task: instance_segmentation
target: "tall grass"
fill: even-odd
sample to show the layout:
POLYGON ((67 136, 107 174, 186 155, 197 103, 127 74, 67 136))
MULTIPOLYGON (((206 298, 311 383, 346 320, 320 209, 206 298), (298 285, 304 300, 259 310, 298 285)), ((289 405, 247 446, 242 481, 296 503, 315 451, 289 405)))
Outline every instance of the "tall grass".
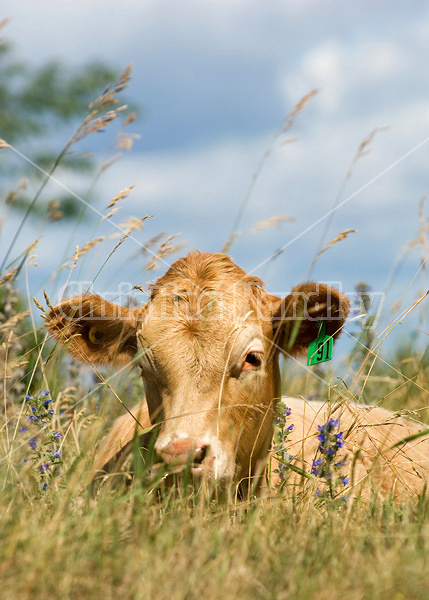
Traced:
POLYGON ((312 502, 302 503, 278 498, 270 501, 256 501, 246 511, 228 506, 205 507, 204 511, 190 505, 185 499, 157 502, 138 487, 92 499, 87 490, 82 490, 82 476, 77 472, 68 478, 65 488, 36 499, 20 487, 7 486, 2 492, 1 597, 6 599, 89 598, 171 599, 192 598, 280 598, 321 599, 338 598, 390 600, 404 598, 427 599, 429 580, 427 562, 429 533, 427 503, 396 506, 390 502, 380 503, 375 499, 367 506, 355 506, 351 511, 321 512, 312 502))
MULTIPOLYGON (((289 488, 277 495, 262 493, 243 502, 233 496, 220 500, 183 485, 158 491, 143 473, 133 479, 109 480, 96 491, 89 483, 95 447, 116 416, 124 413, 120 400, 130 407, 144 395, 138 373, 124 372, 117 378, 82 369, 47 342, 43 328, 27 316, 31 306, 20 298, 15 286, 17 278, 31 259, 32 245, 8 265, 0 297, 2 349, 1 382, 3 401, 0 422, 0 515, 0 599, 43 600, 54 598, 190 599, 195 598, 331 599, 335 598, 393 600, 429 598, 428 552, 429 538, 428 502, 426 496, 401 504, 375 496, 365 503, 359 498, 340 507, 320 502, 318 498, 289 488), (40 415, 53 411, 43 427, 33 428, 31 400, 24 397, 49 389, 53 403, 39 406, 40 415), (50 452, 60 453, 55 473, 42 470, 44 456, 50 452)), ((362 329, 354 334, 356 346, 346 360, 355 380, 343 382, 332 369, 318 370, 314 378, 291 363, 284 370, 288 394, 321 398, 345 398, 370 405, 379 404, 420 420, 428 420, 429 356, 420 352, 410 338, 387 357, 379 356, 378 340, 362 329)), ((100 96, 53 166, 52 173, 73 144, 116 118, 110 106, 130 77, 127 70, 117 84, 100 96), (106 117, 101 110, 109 106, 106 117)), ((142 247, 150 255, 146 267, 149 272, 179 248, 171 235, 162 240, 157 236, 142 247)), ((72 273, 93 249, 106 241, 94 231, 93 237, 58 266, 72 273)), ((121 239, 102 262, 100 269, 131 235, 140 230, 145 217, 137 216, 115 225, 121 239)), ((114 196, 99 220, 113 219, 125 196, 132 192, 132 185, 114 196)), ((35 299, 41 313, 50 301, 47 295, 35 299)), ((343 232, 325 246, 329 248, 350 232, 343 232)), ((275 225, 279 218, 268 220, 263 226, 275 225)), ((271 150, 264 155, 253 182, 271 150)), ((299 114, 292 112, 287 123, 299 114)), ((36 203, 43 188, 34 197, 36 203)))

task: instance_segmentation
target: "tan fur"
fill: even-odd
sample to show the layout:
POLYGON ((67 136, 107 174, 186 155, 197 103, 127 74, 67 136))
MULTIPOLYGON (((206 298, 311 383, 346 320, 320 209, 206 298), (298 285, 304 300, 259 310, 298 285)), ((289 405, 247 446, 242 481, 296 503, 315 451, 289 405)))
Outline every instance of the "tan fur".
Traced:
POLYGON ((48 313, 46 322, 48 326, 50 334, 66 346, 71 355, 82 362, 104 364, 128 362, 136 352, 135 331, 136 324, 133 312, 126 308, 108 302, 96 295, 89 295, 81 298, 69 299, 57 305, 48 313), (89 331, 93 326, 102 332, 103 336, 100 344, 94 345, 89 338, 89 331))
POLYGON ((108 434, 103 440, 101 447, 98 449, 93 466, 93 477, 96 477, 103 472, 113 458, 118 459, 120 454, 129 451, 130 444, 133 440, 135 435, 141 435, 143 431, 151 427, 146 401, 144 400, 130 411, 120 417, 115 421, 114 425, 108 434))
MULTIPOLYGON (((367 407, 350 403, 346 403, 330 405, 323 402, 308 402, 298 398, 285 398, 282 402, 292 410, 287 424, 294 424, 294 429, 288 437, 288 452, 296 457, 294 463, 310 473, 313 459, 318 458, 317 450, 319 443, 317 439, 318 427, 327 421, 330 416, 340 419, 340 430, 344 431, 345 447, 338 452, 338 459, 346 459, 346 464, 342 469, 342 473, 350 477, 354 495, 362 494, 367 499, 373 490, 384 498, 391 494, 399 500, 411 495, 422 493, 427 483, 429 472, 429 437, 424 436, 394 448, 396 443, 425 429, 421 424, 396 416, 392 412, 380 407, 367 407)), ((290 483, 301 481, 301 476, 295 473, 291 473, 290 483)), ((272 485, 278 484, 278 475, 272 474, 272 485)), ((276 461, 272 459, 272 472, 276 466, 276 461)))

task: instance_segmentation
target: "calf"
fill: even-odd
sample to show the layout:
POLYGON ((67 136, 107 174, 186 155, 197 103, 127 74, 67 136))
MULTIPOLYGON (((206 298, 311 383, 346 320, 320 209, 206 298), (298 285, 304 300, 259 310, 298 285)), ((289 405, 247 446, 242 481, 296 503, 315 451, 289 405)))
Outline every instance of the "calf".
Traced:
MULTIPOLYGON (((327 335, 335 339, 343 327, 350 306, 346 297, 334 289, 319 283, 302 283, 283 299, 265 292, 261 279, 248 275, 225 255, 193 252, 174 263, 152 288, 150 298, 145 306, 132 310, 105 301, 97 296, 89 295, 64 301, 49 312, 47 322, 50 333, 63 343, 74 358, 93 364, 135 364, 141 368, 147 398, 129 413, 118 419, 103 444, 95 463, 95 471, 103 470, 131 441, 136 431, 140 433, 153 424, 160 423, 155 450, 165 463, 190 467, 192 475, 213 478, 223 487, 231 482, 260 477, 264 469, 272 440, 275 406, 281 397, 279 367, 279 354, 298 358, 318 335, 318 323, 324 322, 327 335)), ((360 485, 368 489, 370 481, 387 492, 405 489, 421 491, 429 461, 429 441, 408 450, 391 450, 394 441, 417 431, 418 426, 378 408, 372 412, 356 405, 329 407, 329 415, 336 409, 346 434, 346 451, 349 455, 349 465, 359 463, 356 473, 360 485), (388 464, 390 477, 384 477, 388 464)), ((310 405, 299 399, 286 399, 292 409, 291 422, 295 424, 289 442, 299 464, 309 472, 318 446, 316 435, 327 411, 320 404, 310 405)))

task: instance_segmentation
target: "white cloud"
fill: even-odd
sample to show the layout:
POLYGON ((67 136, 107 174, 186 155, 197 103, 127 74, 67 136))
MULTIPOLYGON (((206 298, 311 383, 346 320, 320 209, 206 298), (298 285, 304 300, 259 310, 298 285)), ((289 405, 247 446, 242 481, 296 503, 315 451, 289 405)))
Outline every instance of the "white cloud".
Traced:
POLYGON ((294 102, 310 90, 316 87, 321 89, 320 102, 319 106, 324 112, 335 114, 341 107, 344 111, 344 105, 347 95, 361 93, 362 88, 368 85, 382 86, 386 81, 398 80, 403 73, 410 69, 415 68, 410 55, 403 48, 392 42, 369 41, 365 40, 354 44, 345 40, 340 42, 336 39, 328 39, 307 51, 303 56, 300 63, 295 71, 287 74, 280 81, 280 86, 288 102, 294 102))
POLYGON ((13 18, 7 35, 18 40, 18 44, 26 56, 38 60, 59 57, 72 63, 81 62, 95 56, 109 61, 116 57, 122 60, 132 54, 137 61, 150 49, 161 54, 170 47, 180 48, 182 52, 190 48, 208 53, 215 52, 219 55, 240 55, 245 56, 260 53, 261 44, 255 41, 265 40, 265 46, 269 52, 273 45, 269 31, 273 23, 280 19, 286 23, 288 18, 301 17, 305 11, 317 5, 316 0, 302 0, 286 3, 277 0, 271 4, 258 0, 184 0, 179 3, 175 0, 147 0, 140 2, 133 0, 123 0, 119 3, 115 0, 65 0, 60 3, 56 0, 41 0, 36 3, 32 0, 4 0, 2 7, 4 14, 13 18))
POLYGON ((389 78, 399 77, 411 64, 405 50, 392 43, 386 42, 381 43, 372 41, 362 45, 361 47, 357 49, 354 58, 354 68, 359 70, 362 78, 374 79, 378 81, 389 78))
MULTIPOLYGON (((162 221, 167 217, 184 229, 191 245, 199 246, 217 237, 225 240, 252 178, 259 160, 270 141, 263 136, 248 140, 229 141, 183 153, 142 154, 131 157, 108 172, 102 184, 103 196, 107 198, 121 188, 133 184, 136 190, 124 203, 124 207, 152 212, 162 221)), ((297 235, 330 210, 342 182, 360 143, 370 131, 370 125, 362 118, 341 125, 341 135, 331 129, 331 125, 322 121, 304 134, 293 144, 281 145, 270 155, 255 185, 239 228, 247 230, 257 221, 281 213, 294 216, 297 222, 284 228, 297 235)), ((410 110, 408 122, 403 110, 389 115, 392 121, 403 124, 403 129, 393 128, 376 136, 369 147, 370 153, 359 160, 342 198, 354 195, 335 215, 336 228, 355 227, 355 220, 363 221, 361 235, 370 239, 378 229, 380 241, 389 239, 397 215, 409 215, 404 199, 411 203, 421 195, 417 184, 410 190, 406 173, 424 171, 428 147, 423 147, 379 178, 379 174, 404 155, 423 139, 424 131, 418 127, 419 121, 410 110), (365 186, 364 190, 355 196, 355 192, 365 186), (380 222, 385 224, 380 230, 380 222)), ((402 244, 409 240, 410 228, 404 225, 400 233, 395 232, 396 240, 402 244)), ((425 128, 429 136, 429 121, 425 128)))

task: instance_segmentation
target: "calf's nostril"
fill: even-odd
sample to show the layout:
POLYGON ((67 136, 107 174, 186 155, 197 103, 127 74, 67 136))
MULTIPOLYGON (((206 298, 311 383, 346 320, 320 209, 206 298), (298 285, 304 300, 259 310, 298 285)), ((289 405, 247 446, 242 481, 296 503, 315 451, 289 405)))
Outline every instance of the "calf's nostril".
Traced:
POLYGON ((168 445, 163 445, 158 449, 155 447, 163 461, 168 464, 183 465, 190 464, 196 467, 200 467, 204 461, 208 456, 210 449, 209 445, 190 439, 183 438, 169 441, 168 445))
POLYGON ((201 465, 206 457, 207 457, 208 453, 210 447, 207 445, 203 445, 195 450, 195 453, 193 459, 193 463, 197 465, 201 465))

